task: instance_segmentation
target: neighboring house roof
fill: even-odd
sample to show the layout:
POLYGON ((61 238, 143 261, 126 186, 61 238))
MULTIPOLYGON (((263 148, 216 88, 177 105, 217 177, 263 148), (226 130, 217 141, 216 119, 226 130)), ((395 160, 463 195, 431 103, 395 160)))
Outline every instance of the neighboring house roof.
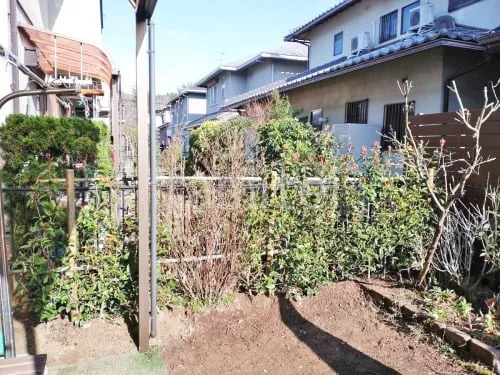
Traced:
POLYGON ((348 58, 345 57, 337 59, 279 82, 275 85, 268 85, 232 98, 225 104, 224 109, 235 108, 255 100, 268 96, 273 89, 277 89, 282 92, 314 82, 330 78, 401 57, 439 46, 452 46, 480 50, 485 50, 485 47, 481 46, 476 42, 486 32, 473 28, 461 26, 451 30, 446 29, 434 30, 412 36, 374 50, 368 51, 362 54, 348 58))
POLYGON ((342 0, 335 6, 324 12, 310 21, 301 26, 294 29, 289 35, 285 36, 284 40, 290 42, 307 40, 304 34, 308 32, 313 28, 318 25, 325 22, 334 16, 340 13, 355 4, 362 0, 342 0))
POLYGON ((206 115, 188 124, 187 126, 191 128, 191 127, 195 127, 205 122, 210 121, 225 121, 233 118, 238 116, 240 115, 236 112, 216 112, 218 113, 214 113, 206 115))
POLYGON ((178 95, 169 101, 168 104, 172 105, 173 104, 179 99, 183 97, 187 96, 190 94, 206 94, 206 90, 205 88, 197 87, 193 87, 195 88, 191 88, 185 89, 178 94, 180 95, 178 95))
POLYGON ((243 58, 229 63, 223 64, 203 78, 197 83, 197 86, 205 87, 211 81, 219 74, 224 71, 237 71, 245 69, 259 61, 259 60, 264 58, 282 60, 301 61, 306 62, 308 59, 308 47, 300 43, 291 42, 289 43, 285 43, 279 47, 260 52, 260 53, 243 58))

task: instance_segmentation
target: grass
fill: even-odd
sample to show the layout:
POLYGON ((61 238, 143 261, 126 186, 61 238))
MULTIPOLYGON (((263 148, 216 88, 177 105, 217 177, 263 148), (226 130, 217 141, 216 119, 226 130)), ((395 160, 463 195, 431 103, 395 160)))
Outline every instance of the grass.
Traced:
POLYGON ((163 375, 167 373, 164 358, 161 350, 157 348, 153 348, 149 352, 143 353, 136 353, 97 359, 75 365, 54 367, 49 369, 50 374, 61 375, 110 375, 114 374, 127 375, 163 375))

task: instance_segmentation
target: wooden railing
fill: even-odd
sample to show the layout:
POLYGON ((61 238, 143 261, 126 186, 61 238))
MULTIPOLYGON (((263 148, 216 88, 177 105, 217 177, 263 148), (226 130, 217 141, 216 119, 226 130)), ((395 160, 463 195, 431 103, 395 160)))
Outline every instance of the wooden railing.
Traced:
MULTIPOLYGON (((475 142, 470 131, 462 124, 457 120, 458 116, 454 113, 441 113, 412 116, 410 119, 412 132, 418 139, 423 141, 426 146, 431 149, 440 147, 440 140, 444 137, 446 150, 452 153, 455 158, 468 158, 468 153, 472 153, 475 142)), ((484 189, 489 179, 489 184, 496 184, 500 178, 500 113, 496 111, 483 126, 481 131, 480 138, 481 152, 484 159, 491 158, 496 158, 492 162, 484 164, 480 167, 479 174, 474 174, 470 179, 467 188, 467 198, 474 201, 480 200, 483 195, 484 189)), ((471 111, 471 123, 475 123, 480 111, 471 111)))

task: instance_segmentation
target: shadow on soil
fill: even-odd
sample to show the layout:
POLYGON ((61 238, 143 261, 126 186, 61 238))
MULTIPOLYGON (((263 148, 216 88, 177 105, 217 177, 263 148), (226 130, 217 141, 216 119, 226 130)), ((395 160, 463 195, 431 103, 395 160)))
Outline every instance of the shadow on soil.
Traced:
POLYGON ((379 374, 398 375, 400 373, 357 350, 342 340, 319 328, 304 318, 297 310, 289 300, 280 295, 279 300, 280 313, 282 322, 294 333, 296 337, 309 347, 313 352, 333 370, 339 375, 368 374, 379 374))

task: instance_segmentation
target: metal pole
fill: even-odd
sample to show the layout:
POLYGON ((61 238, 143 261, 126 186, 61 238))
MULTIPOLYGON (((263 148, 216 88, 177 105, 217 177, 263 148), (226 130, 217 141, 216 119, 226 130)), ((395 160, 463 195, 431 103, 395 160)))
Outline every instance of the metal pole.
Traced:
POLYGON ((149 217, 150 213, 149 204, 149 149, 147 121, 148 112, 147 81, 143 78, 148 69, 146 33, 147 29, 146 21, 136 16, 136 73, 137 137, 137 186, 138 190, 137 195, 138 249, 138 346, 139 352, 145 352, 149 350, 150 323, 149 322, 150 317, 149 312, 150 305, 149 286, 149 278, 150 274, 149 263, 150 258, 149 249, 149 217))
MULTIPOLYGON (((9 3, 10 34, 11 44, 11 49, 13 53, 17 56, 18 52, 18 47, 17 10, 17 0, 10 0, 9 3)), ((16 91, 19 90, 19 72, 17 66, 12 65, 12 91, 16 91)), ((20 113, 20 104, 18 99, 15 99, 13 103, 13 113, 15 114, 20 113)))
POLYGON ((3 205, 3 195, 1 181, 0 182, 0 308, 2 332, 5 350, 5 358, 10 358, 15 357, 15 349, 14 332, 12 318, 12 311, 10 291, 8 279, 8 267, 7 248, 5 236, 4 216, 3 205))
POLYGON ((150 20, 148 23, 149 65, 149 82, 150 114, 150 172, 151 188, 150 192, 151 208, 150 242, 151 252, 151 329, 150 336, 154 338, 157 334, 157 243, 157 178, 157 155, 156 144, 157 136, 156 132, 155 83, 155 44, 154 25, 150 20))
POLYGON ((77 88, 73 88, 71 89, 46 89, 24 90, 16 91, 4 96, 4 97, 0 98, 0 109, 9 101, 15 98, 24 96, 47 95, 53 94, 58 95, 76 95, 82 92, 77 88))

